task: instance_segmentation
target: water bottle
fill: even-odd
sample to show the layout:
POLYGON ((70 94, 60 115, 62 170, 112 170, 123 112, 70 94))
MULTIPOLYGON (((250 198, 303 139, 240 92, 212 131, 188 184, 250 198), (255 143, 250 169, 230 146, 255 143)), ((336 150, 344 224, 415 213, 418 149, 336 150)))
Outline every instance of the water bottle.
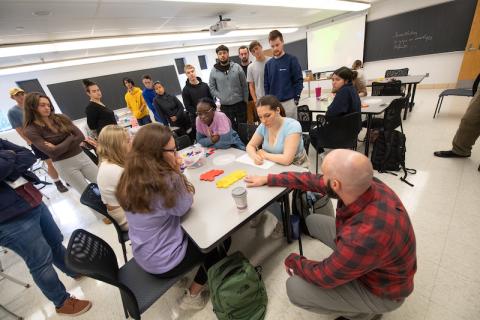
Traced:
POLYGON ((220 109, 221 105, 220 99, 217 97, 215 101, 215 102, 217 109, 220 109))

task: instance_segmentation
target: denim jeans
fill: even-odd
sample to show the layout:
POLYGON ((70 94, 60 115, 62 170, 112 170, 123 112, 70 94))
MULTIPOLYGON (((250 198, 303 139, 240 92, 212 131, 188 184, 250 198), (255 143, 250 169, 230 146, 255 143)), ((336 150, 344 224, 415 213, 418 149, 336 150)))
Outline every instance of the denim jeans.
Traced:
POLYGON ((140 127, 141 126, 148 124, 152 122, 150 116, 148 115, 140 119, 137 119, 137 121, 140 127))
POLYGON ((66 299, 70 296, 66 291, 65 287, 59 279, 53 265, 69 276, 74 277, 75 273, 67 268, 64 258, 66 253, 66 248, 62 245, 63 237, 48 208, 43 202, 42 204, 19 217, 10 221, 0 224, 0 245, 10 249, 18 254, 26 262, 34 281, 48 299, 53 302, 56 307, 61 307, 66 299))

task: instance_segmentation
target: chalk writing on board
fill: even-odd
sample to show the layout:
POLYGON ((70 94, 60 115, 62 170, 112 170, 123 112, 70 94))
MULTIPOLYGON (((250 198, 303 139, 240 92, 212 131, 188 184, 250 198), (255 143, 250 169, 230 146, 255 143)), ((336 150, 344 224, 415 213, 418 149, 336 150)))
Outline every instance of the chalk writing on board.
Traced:
POLYGON ((423 34, 420 34, 416 31, 411 30, 407 31, 401 32, 396 32, 393 36, 393 45, 395 50, 399 50, 406 49, 410 46, 415 45, 421 43, 425 43, 433 40, 433 36, 427 33, 423 34))

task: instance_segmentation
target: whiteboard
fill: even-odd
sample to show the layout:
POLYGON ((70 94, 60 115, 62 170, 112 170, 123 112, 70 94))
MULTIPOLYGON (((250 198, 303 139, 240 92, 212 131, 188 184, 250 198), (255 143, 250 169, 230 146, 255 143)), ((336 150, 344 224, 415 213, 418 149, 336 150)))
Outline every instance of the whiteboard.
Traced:
POLYGON ((314 72, 327 71, 331 71, 343 66, 351 67, 354 61, 358 59, 363 61, 366 15, 361 15, 323 25, 307 31, 308 65, 309 69, 314 72))

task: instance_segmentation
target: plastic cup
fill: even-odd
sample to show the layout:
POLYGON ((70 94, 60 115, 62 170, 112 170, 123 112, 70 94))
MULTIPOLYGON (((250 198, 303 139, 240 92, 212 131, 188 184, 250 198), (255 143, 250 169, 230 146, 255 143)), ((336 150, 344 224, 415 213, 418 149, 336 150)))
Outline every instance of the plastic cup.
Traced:
POLYGON ((315 95, 317 100, 319 100, 321 96, 321 94, 322 88, 320 87, 316 87, 315 90, 315 95))
POLYGON ((246 188, 242 187, 237 187, 232 190, 232 196, 235 202, 237 208, 240 210, 246 209, 248 205, 247 204, 247 192, 246 188))

